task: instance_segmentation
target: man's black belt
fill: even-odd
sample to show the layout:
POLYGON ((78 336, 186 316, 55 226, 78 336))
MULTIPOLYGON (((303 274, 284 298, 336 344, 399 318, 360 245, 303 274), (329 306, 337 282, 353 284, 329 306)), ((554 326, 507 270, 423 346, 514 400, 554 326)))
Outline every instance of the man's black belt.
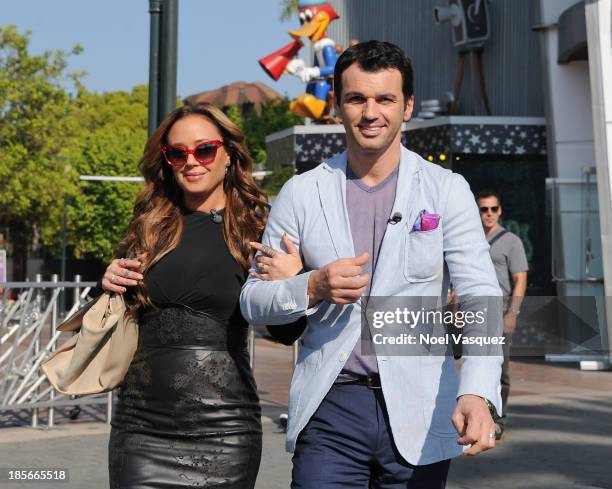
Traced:
POLYGON ((342 382, 343 385, 358 385, 365 386, 371 389, 378 389, 382 388, 379 374, 375 375, 367 376, 363 376, 353 380, 342 382))

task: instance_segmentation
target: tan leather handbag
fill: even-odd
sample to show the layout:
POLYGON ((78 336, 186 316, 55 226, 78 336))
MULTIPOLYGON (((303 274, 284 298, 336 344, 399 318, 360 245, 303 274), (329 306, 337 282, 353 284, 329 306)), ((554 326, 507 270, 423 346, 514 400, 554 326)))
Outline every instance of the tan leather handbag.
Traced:
POLYGON ((63 344, 44 361, 41 368, 53 386, 60 392, 67 395, 85 395, 105 392, 114 389, 124 378, 137 347, 138 339, 138 325, 131 317, 126 315, 126 306, 122 295, 106 293, 86 305, 56 328, 60 331, 79 331, 63 344))

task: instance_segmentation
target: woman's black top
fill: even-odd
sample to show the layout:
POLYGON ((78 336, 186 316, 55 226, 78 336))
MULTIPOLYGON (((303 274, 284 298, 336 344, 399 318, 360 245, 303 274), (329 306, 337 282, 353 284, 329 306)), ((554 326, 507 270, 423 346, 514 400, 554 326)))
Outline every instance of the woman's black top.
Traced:
POLYGON ((214 222, 210 213, 206 212, 183 210, 183 235, 177 247, 166 255, 150 269, 145 278, 145 283, 150 299, 155 305, 180 304, 212 316, 222 323, 237 325, 246 325, 239 308, 240 289, 246 278, 245 272, 230 253, 224 238, 222 222, 214 222))
POLYGON ((145 280, 150 298, 158 307, 142 311, 139 317, 139 344, 117 395, 108 448, 110 489, 137 489, 152 487, 163 489, 204 488, 253 489, 259 467, 262 442, 259 401, 247 350, 247 325, 239 310, 239 294, 246 275, 229 252, 223 237, 223 224, 213 222, 211 214, 202 212, 184 212, 184 232, 179 244, 148 271, 145 280))

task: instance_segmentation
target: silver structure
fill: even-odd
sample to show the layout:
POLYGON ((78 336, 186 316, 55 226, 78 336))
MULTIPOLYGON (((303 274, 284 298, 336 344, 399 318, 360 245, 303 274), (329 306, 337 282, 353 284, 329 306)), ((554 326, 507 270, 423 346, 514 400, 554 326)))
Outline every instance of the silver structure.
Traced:
POLYGON ((0 283, 2 290, 2 301, 0 307, 0 414, 30 411, 31 427, 39 427, 40 422, 39 415, 41 410, 47 409, 46 427, 51 428, 55 424, 55 408, 62 406, 75 406, 107 404, 106 417, 110 423, 112 407, 112 393, 79 397, 60 395, 49 383, 39 367, 45 358, 67 339, 68 333, 57 332, 56 328, 60 319, 59 302, 60 292, 72 289, 75 303, 67 313, 66 317, 74 313, 87 299, 89 291, 96 283, 88 282, 81 282, 78 274, 73 282, 58 282, 58 275, 53 275, 51 281, 45 283, 38 274, 35 282, 12 282, 0 283), (15 300, 9 300, 8 290, 19 291, 15 300))

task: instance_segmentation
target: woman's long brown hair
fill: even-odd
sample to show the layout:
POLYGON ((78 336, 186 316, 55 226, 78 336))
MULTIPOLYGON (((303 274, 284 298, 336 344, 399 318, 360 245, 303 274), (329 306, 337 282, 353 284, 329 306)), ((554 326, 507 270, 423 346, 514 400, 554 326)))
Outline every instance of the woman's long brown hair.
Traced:
MULTIPOLYGON (((225 149, 229 154, 231 162, 223 183, 226 201, 223 219, 225 240, 232 255, 245 271, 249 268, 255 252, 249 248, 249 241, 257 241, 264 229, 268 212, 267 196, 257 186, 252 177, 252 160, 246 147, 244 134, 219 108, 209 104, 181 106, 168 115, 148 140, 139 167, 145 181, 145 187, 136 199, 133 217, 128 227, 126 236, 119 246, 122 256, 139 259, 143 265, 142 270, 144 276, 155 263, 177 246, 182 236, 183 226, 181 210, 183 206, 183 191, 177 184, 170 166, 164 159, 160 148, 167 143, 167 134, 175 122, 189 115, 200 115, 214 123, 221 133, 225 149)), ((140 283, 135 289, 134 301, 129 311, 134 314, 142 308, 152 305, 144 284, 140 283)))

